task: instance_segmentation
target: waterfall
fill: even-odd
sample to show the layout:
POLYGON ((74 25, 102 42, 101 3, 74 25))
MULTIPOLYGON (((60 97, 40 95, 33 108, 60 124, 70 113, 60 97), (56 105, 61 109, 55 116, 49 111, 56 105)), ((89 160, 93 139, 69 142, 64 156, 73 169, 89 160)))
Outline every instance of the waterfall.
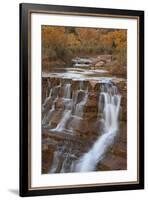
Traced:
POLYGON ((50 89, 49 94, 48 98, 47 96, 46 99, 45 98, 44 102, 42 106, 42 111, 43 113, 46 109, 46 105, 48 108, 48 104, 50 100, 54 101, 52 102, 52 106, 50 110, 44 114, 42 121, 42 125, 46 125, 48 123, 52 116, 55 110, 55 102, 58 96, 58 90, 61 86, 61 83, 58 85, 52 88, 51 89, 51 84, 48 80, 48 89, 50 89))
POLYGON ((96 166, 103 157, 105 153, 112 144, 117 133, 118 129, 118 118, 120 107, 121 96, 118 92, 117 87, 109 83, 107 83, 102 85, 101 90, 99 101, 103 102, 99 102, 99 106, 103 106, 103 110, 104 128, 104 133, 99 137, 90 150, 81 157, 77 163, 75 169, 75 171, 81 172, 94 171, 96 168, 96 166))
POLYGON ((88 87, 85 92, 85 90, 83 90, 84 84, 82 79, 79 84, 79 89, 76 93, 74 100, 74 104, 75 104, 74 108, 75 110, 74 114, 79 117, 82 117, 83 113, 83 109, 86 103, 87 103, 88 97, 88 87), (84 97, 82 99, 79 103, 77 103, 79 92, 83 92, 84 93, 84 97))
POLYGON ((71 110, 66 111, 68 110, 64 111, 62 119, 61 119, 56 128, 52 129, 52 131, 56 131, 59 132, 63 131, 69 118, 70 118, 71 112, 71 110))
POLYGON ((44 125, 49 122, 50 119, 55 110, 55 101, 54 101, 51 108, 48 112, 47 115, 44 116, 42 122, 43 126, 44 125))
MULTIPOLYGON (((50 116, 53 112, 55 109, 54 103, 53 102, 52 107, 47 113, 48 114, 45 114, 42 120, 42 124, 46 124, 47 123, 50 116)), ((50 100, 51 100, 53 90, 51 87, 49 94, 48 98, 47 96, 46 99, 45 98, 44 102, 42 106, 42 111, 43 113, 46 109, 46 107, 50 100)))
POLYGON ((81 80, 79 86, 81 91, 82 90, 83 90, 84 85, 83 80, 81 80))
POLYGON ((47 104, 51 98, 52 97, 52 93, 53 91, 51 87, 49 94, 50 95, 46 97, 42 106, 42 110, 44 111, 47 104))
POLYGON ((68 120, 69 120, 70 116, 71 116, 72 108, 72 100, 70 99, 71 97, 71 85, 72 84, 68 83, 64 86, 64 96, 63 100, 64 104, 64 112, 61 119, 56 127, 57 128, 52 129, 52 131, 62 132, 64 130, 68 120))
POLYGON ((70 99, 71 97, 71 84, 69 83, 67 83, 64 88, 64 98, 66 98, 70 99))
POLYGON ((83 113, 83 109, 87 101, 88 97, 88 93, 86 91, 84 97, 82 100, 81 102, 80 100, 80 102, 76 104, 75 109, 75 115, 79 117, 82 117, 83 113))
POLYGON ((48 112, 47 115, 44 116, 42 120, 42 124, 44 125, 48 123, 49 123, 49 121, 53 115, 55 110, 55 101, 54 101, 51 108, 48 112))
POLYGON ((104 80, 92 82, 96 87, 89 88, 89 84, 91 84, 91 81, 78 80, 66 79, 63 78, 59 80, 55 80, 53 84, 49 78, 48 85, 48 95, 43 102, 42 107, 42 128, 45 129, 45 133, 50 133, 49 136, 51 135, 51 143, 53 136, 53 140, 57 140, 56 149, 55 147, 54 154, 52 164, 49 173, 83 172, 95 171, 99 165, 109 149, 114 142, 114 140, 118 132, 118 118, 120 107, 121 96, 119 92, 117 87, 109 80, 104 80), (92 144, 92 140, 94 140, 95 138, 94 144, 92 144), (98 110, 98 116, 95 115, 98 110), (99 108, 95 108, 96 105, 99 108), (91 131, 92 133, 92 139, 91 136, 91 131), (98 133, 97 140, 96 137, 98 133), (80 141, 84 139, 84 141, 80 141), (85 151, 85 153, 81 153, 85 151))

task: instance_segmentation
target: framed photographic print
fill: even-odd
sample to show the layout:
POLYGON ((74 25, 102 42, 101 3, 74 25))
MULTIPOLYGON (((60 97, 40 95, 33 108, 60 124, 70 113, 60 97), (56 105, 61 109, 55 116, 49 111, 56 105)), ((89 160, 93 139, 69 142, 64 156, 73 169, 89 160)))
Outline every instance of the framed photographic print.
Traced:
POLYGON ((123 190, 140 189, 144 189, 144 11, 124 10, 99 8, 77 7, 33 4, 20 4, 20 196, 46 195, 123 190))

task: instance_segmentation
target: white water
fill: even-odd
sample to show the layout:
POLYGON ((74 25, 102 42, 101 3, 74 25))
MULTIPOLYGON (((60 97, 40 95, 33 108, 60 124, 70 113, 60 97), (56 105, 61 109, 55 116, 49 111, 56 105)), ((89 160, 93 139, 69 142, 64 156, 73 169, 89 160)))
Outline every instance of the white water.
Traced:
POLYGON ((74 114, 79 117, 82 117, 83 113, 83 109, 86 103, 87 103, 88 97, 88 89, 87 89, 84 91, 83 89, 84 85, 83 81, 84 80, 80 81, 79 86, 79 90, 77 91, 75 96, 74 97, 75 111, 75 113, 74 114), (82 100, 78 103, 77 102, 78 96, 80 91, 83 91, 84 93, 84 96, 82 100))
POLYGON ((71 97, 71 84, 69 83, 68 82, 64 88, 64 98, 66 98, 70 99, 71 97))
POLYGON ((48 112, 48 114, 44 116, 43 121, 42 119, 42 124, 50 123, 49 122, 49 121, 51 117, 55 110, 55 103, 53 101, 52 107, 48 112))
POLYGON ((52 131, 56 131, 59 132, 63 131, 69 118, 70 118, 71 112, 71 110, 66 110, 64 113, 62 118, 58 124, 56 128, 52 129, 52 131))
POLYGON ((52 89, 51 87, 50 91, 49 96, 45 98, 44 102, 42 108, 43 106, 43 110, 44 108, 48 102, 51 98, 53 90, 52 89))
MULTIPOLYGON (((44 116, 42 120, 42 124, 46 124, 47 123, 50 116, 53 112, 55 110, 55 106, 53 102, 52 108, 48 111, 48 114, 44 116)), ((49 96, 45 98, 45 100, 42 106, 42 110, 44 111, 46 106, 49 102, 52 96, 53 89, 51 87, 50 91, 49 96)))
POLYGON ((75 115, 79 117, 82 117, 83 113, 83 109, 85 104, 86 104, 88 97, 88 93, 86 92, 84 97, 82 101, 80 101, 77 105, 76 103, 75 111, 75 115))
MULTIPOLYGON (((48 80, 48 86, 50 89, 49 96, 45 98, 44 102, 42 106, 42 111, 44 111, 46 107, 52 98, 53 98, 54 94, 55 92, 56 94, 56 90, 61 87, 61 84, 56 86, 52 88, 50 88, 51 84, 48 80)), ((48 123, 51 118, 51 117, 55 110, 55 102, 58 96, 58 94, 55 95, 55 100, 53 101, 51 109, 49 110, 47 114, 45 114, 42 120, 42 124, 44 125, 48 123)))
MULTIPOLYGON (((100 101, 103 97, 104 103, 103 115, 104 117, 104 131, 103 135, 99 137, 90 150, 81 157, 76 165, 75 170, 76 171, 80 172, 93 171, 95 170, 96 166, 103 157, 105 153, 110 146, 113 142, 118 130, 118 113, 119 115, 121 97, 120 94, 116 94, 117 92, 117 87, 115 90, 115 86, 111 86, 108 84, 106 84, 104 88, 103 86, 101 89, 100 98, 101 96, 100 101)), ((101 104, 99 101, 99 105, 101 105, 101 104)))
POLYGON ((72 84, 68 83, 64 86, 64 96, 63 100, 65 108, 65 110, 63 114, 61 119, 56 127, 57 128, 52 129, 52 131, 61 132, 64 130, 68 120, 69 120, 69 119, 71 115, 71 99, 70 101, 71 95, 71 85, 72 84))
POLYGON ((80 82, 80 90, 83 90, 84 84, 82 79, 80 82))

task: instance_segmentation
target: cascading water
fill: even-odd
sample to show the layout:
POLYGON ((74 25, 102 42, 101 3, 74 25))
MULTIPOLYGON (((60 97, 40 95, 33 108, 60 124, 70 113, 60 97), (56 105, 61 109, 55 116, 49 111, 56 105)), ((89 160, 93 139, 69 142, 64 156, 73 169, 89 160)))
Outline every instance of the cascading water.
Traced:
POLYGON ((76 103, 75 110, 75 115, 79 117, 82 117, 83 113, 83 109, 85 104, 86 104, 88 98, 88 94, 89 93, 85 92, 84 97, 82 100, 83 101, 80 101, 77 105, 76 103))
POLYGON ((46 106, 47 108, 49 103, 52 99, 52 105, 51 109, 49 109, 46 113, 45 111, 46 115, 45 113, 42 120, 42 125, 44 125, 48 124, 51 118, 54 113, 55 109, 55 102, 58 96, 58 90, 60 89, 61 85, 61 83, 58 85, 52 88, 51 89, 51 84, 48 80, 48 89, 50 89, 49 94, 50 95, 46 97, 42 106, 42 109, 43 113, 46 109, 46 106))
POLYGON ((80 89, 78 90, 83 90, 84 84, 83 80, 81 80, 79 86, 80 89))
MULTIPOLYGON (((55 110, 55 106, 53 102, 52 108, 48 111, 46 115, 45 114, 42 120, 42 124, 44 125, 48 122, 51 115, 54 111, 55 110)), ((46 110, 46 106, 49 102, 51 100, 52 96, 53 89, 51 87, 49 95, 45 100, 42 107, 42 111, 45 111, 46 110)))
POLYGON ((64 88, 64 98, 66 98, 70 99, 71 97, 71 84, 69 83, 67 83, 64 88))
POLYGON ((51 98, 52 96, 53 89, 51 87, 49 94, 49 96, 45 98, 45 100, 42 107, 43 107, 43 110, 45 106, 46 108, 46 105, 51 98))
POLYGON ((64 130, 68 120, 69 120, 69 119, 71 115, 71 110, 72 112, 71 107, 71 102, 72 102, 70 98, 71 98, 71 85, 70 83, 66 83, 68 84, 64 85, 64 98, 62 99, 64 104, 65 109, 64 111, 61 119, 57 125, 56 128, 52 129, 52 131, 61 132, 64 130))
POLYGON ((63 116, 58 124, 56 128, 52 129, 52 131, 56 131, 59 132, 63 131, 69 118, 70 118, 71 112, 71 110, 66 110, 65 112, 64 110, 63 116))
POLYGON ((50 89, 49 96, 47 97, 46 98, 42 106, 43 113, 45 109, 46 111, 46 105, 48 108, 48 104, 50 101, 50 100, 54 101, 52 102, 52 106, 51 108, 43 117, 42 121, 42 125, 44 125, 48 124, 48 123, 52 116, 55 110, 55 102, 58 96, 58 92, 57 91, 61 86, 61 84, 56 86, 52 88, 49 87, 51 86, 50 82, 48 82, 48 86, 50 89))
POLYGON ((49 111, 47 115, 45 115, 42 121, 42 123, 43 125, 49 122, 51 117, 55 110, 55 102, 54 104, 53 102, 52 107, 49 111))
POLYGON ((67 79, 65 82, 64 78, 56 83, 48 82, 48 95, 44 101, 42 107, 42 120, 43 130, 45 127, 45 133, 49 131, 49 133, 54 135, 50 138, 54 137, 57 138, 59 145, 57 149, 54 152, 52 164, 49 173, 83 172, 91 171, 95 171, 96 167, 103 158, 105 154, 108 149, 113 143, 118 131, 118 118, 120 107, 121 96, 119 93, 118 88, 110 81, 104 82, 102 81, 96 83, 101 86, 101 90, 97 86, 97 90, 88 91, 89 85, 89 81, 85 83, 84 80, 76 80, 76 82, 72 82, 72 80, 67 79), (90 139, 90 138, 92 135, 95 139, 93 146, 90 139), (89 121, 92 116, 95 118, 92 118, 93 122, 89 121), (83 132, 83 124, 86 125, 83 132), (96 130, 94 124, 98 124, 96 130), (97 97, 98 99, 98 110, 97 107, 97 97), (53 83, 54 87, 50 87, 53 83), (64 137, 64 141, 60 138, 64 137), (91 148, 88 152, 88 150, 92 144, 91 148), (62 146, 64 150, 60 150, 62 146), (98 97, 96 96, 98 91, 98 97), (86 112, 90 113, 90 118, 88 113, 86 112), (85 142, 86 139, 86 144, 83 145, 85 142), (92 107, 89 108, 90 104, 92 107), (94 95, 92 99, 92 95, 94 95), (88 126, 88 130, 86 130, 88 126))
POLYGON ((118 92, 117 87, 109 83, 107 83, 102 85, 101 89, 100 98, 99 106, 103 106, 103 110, 104 128, 104 133, 99 137, 90 150, 81 157, 77 163, 75 167, 75 171, 80 172, 94 171, 96 167, 96 166, 103 157, 105 153, 110 146, 113 142, 118 130, 118 118, 120 107, 121 96, 118 92))
POLYGON ((61 132, 64 130, 68 120, 69 120, 72 114, 72 109, 74 106, 74 115, 79 116, 77 117, 82 117, 83 112, 83 108, 87 101, 88 97, 88 90, 82 92, 84 92, 84 96, 80 102, 78 104, 77 101, 78 95, 81 90, 82 90, 83 84, 80 82, 79 90, 76 93, 76 95, 74 99, 72 101, 71 96, 71 84, 69 83, 65 84, 64 87, 64 97, 62 99, 63 103, 64 101, 64 106, 65 108, 61 119, 57 125, 56 128, 52 129, 52 131, 61 132))

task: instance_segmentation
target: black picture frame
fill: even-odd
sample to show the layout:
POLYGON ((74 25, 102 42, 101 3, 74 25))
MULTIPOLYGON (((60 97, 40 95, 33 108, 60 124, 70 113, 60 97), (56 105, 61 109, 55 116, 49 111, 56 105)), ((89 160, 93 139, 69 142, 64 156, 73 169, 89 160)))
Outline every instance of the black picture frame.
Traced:
POLYGON ((20 175, 19 173, 20 181, 20 186, 19 184, 20 192, 20 196, 26 196, 49 195, 65 194, 74 193, 84 193, 93 192, 112 191, 123 190, 144 189, 144 11, 134 10, 127 10, 113 9, 101 8, 79 7, 63 6, 51 5, 39 4, 35 4, 21 3, 20 6, 20 175), (30 22, 30 17, 31 13, 36 12, 47 12, 51 11, 54 13, 59 13, 63 12, 68 14, 73 13, 77 13, 77 15, 84 15, 88 14, 93 15, 99 14, 100 15, 106 15, 114 17, 137 17, 138 21, 139 28, 138 37, 139 40, 138 51, 139 52, 138 57, 139 73, 137 74, 138 78, 138 83, 137 87, 139 91, 139 99, 138 103, 139 111, 138 115, 139 119, 139 145, 139 179, 137 183, 105 185, 76 187, 54 188, 40 188, 30 189, 29 183, 30 175, 29 163, 30 155, 29 141, 30 135, 29 122, 30 124, 30 96, 31 90, 30 83, 31 85, 30 76, 30 39, 29 34, 31 25, 30 22))

